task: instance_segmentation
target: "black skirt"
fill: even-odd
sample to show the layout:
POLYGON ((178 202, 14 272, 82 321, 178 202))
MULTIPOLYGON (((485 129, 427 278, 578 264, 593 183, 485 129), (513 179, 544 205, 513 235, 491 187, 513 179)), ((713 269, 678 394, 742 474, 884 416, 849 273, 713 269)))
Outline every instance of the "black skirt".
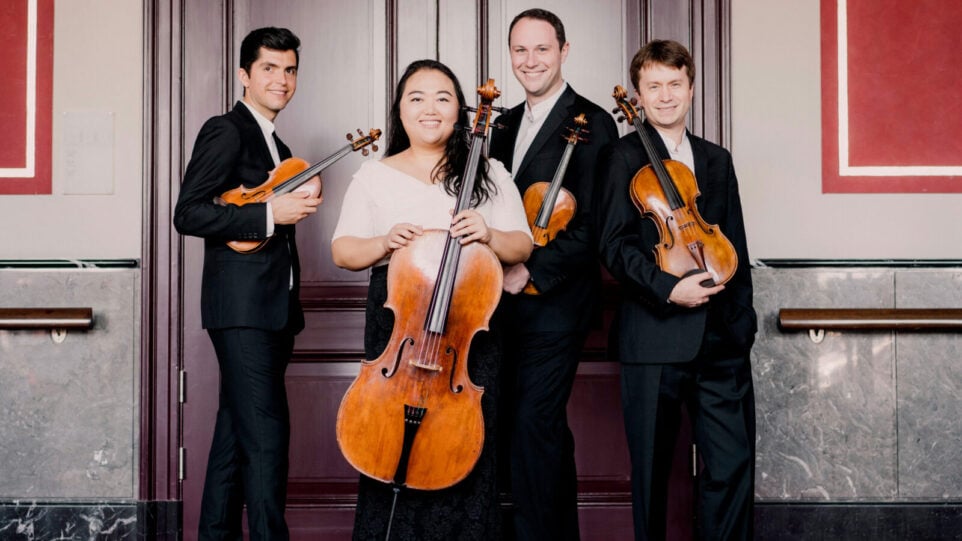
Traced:
MULTIPOLYGON (((494 333, 481 331, 476 335, 470 347, 468 369, 471 380, 485 389, 480 402, 484 420, 485 438, 478 462, 466 478, 452 487, 435 491, 404 489, 399 493, 391 527, 391 541, 409 541, 492 540, 500 538, 500 516, 497 497, 495 437, 496 433, 497 376, 502 346, 494 333)), ((353 536, 355 540, 383 541, 386 535, 393 496, 392 486, 361 475, 353 536)), ((386 347, 393 329, 395 315, 383 306, 387 299, 387 266, 381 266, 372 271, 366 310, 365 353, 367 359, 376 359, 386 347)))

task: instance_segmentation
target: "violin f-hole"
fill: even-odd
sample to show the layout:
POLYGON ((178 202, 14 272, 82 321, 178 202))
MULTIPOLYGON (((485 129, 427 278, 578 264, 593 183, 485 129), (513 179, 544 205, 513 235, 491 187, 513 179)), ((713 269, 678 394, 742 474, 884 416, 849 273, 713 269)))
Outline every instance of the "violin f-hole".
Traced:
POLYGON ((452 358, 451 363, 452 368, 449 383, 449 387, 452 393, 457 394, 461 393, 463 390, 463 385, 457 384, 456 386, 454 382, 456 372, 457 372, 456 368, 459 360, 456 349, 450 346, 446 349, 445 354, 452 358))

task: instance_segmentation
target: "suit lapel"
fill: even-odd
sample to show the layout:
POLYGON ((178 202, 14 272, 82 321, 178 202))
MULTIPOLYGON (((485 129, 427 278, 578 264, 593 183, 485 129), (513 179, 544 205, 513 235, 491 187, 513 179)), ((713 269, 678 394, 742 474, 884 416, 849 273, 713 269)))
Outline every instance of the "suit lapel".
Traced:
POLYGON ((277 136, 275 131, 273 135, 275 143, 276 143, 280 160, 282 161, 292 157, 292 153, 285 143, 277 136))
POLYGON ((523 101, 520 105, 513 108, 503 115, 504 118, 499 117, 496 122, 503 125, 502 131, 498 136, 496 140, 499 148, 490 152, 494 155, 499 155, 503 160, 503 165, 510 171, 513 161, 514 148, 524 111, 525 104, 523 101))
MULTIPOLYGON (((669 159, 670 155, 661 136, 657 130, 646 120, 644 124, 648 137, 658 154, 658 159, 662 160, 669 159)), ((646 152, 642 146, 642 153, 646 152)), ((657 157, 648 157, 653 160, 657 157)))
POLYGON ((701 193, 705 193, 707 188, 708 170, 708 156, 703 146, 700 138, 693 136, 685 130, 691 144, 695 166, 694 174, 701 193))
POLYGON ((547 116, 544 123, 528 149, 519 166, 518 171, 512 172, 516 178, 522 175, 526 168, 540 151, 545 144, 555 136, 561 125, 565 122, 569 115, 569 110, 573 105, 575 101, 575 92, 569 84, 566 89, 547 116))
MULTIPOLYGON (((274 162, 267 144, 259 125, 248 107, 239 100, 235 105, 234 110, 243 120, 242 125, 245 131, 243 138, 246 144, 252 145, 252 154, 257 155, 260 161, 266 165, 265 172, 274 169, 274 162)), ((281 160, 285 158, 278 147, 281 160)))

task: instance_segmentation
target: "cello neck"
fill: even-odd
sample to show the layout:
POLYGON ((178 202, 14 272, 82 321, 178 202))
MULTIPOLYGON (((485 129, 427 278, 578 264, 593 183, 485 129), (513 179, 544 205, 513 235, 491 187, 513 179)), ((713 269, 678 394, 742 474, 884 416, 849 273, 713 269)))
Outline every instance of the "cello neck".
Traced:
MULTIPOLYGON (((494 84, 493 79, 489 79, 485 85, 477 89, 481 97, 471 134, 471 143, 467 162, 461 177, 461 184, 454 213, 458 213, 469 208, 474 190, 481 151, 491 119, 493 100, 501 94, 494 84)), ((425 322, 425 331, 443 333, 451 303, 461 251, 460 241, 452 237, 449 232, 447 236, 438 274, 425 322)))

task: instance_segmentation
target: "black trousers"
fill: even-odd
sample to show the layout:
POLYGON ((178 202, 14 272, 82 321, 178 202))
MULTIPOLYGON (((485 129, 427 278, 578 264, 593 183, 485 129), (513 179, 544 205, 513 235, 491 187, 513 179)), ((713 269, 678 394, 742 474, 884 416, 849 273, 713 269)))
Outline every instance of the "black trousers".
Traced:
POLYGON ((668 480, 680 421, 680 406, 686 405, 692 422, 693 436, 704 467, 698 476, 698 487, 696 537, 700 539, 745 540, 752 539, 755 456, 755 407, 749 353, 734 354, 716 346, 717 342, 706 337, 705 345, 694 361, 680 364, 622 365, 622 394, 624 418, 632 466, 632 485, 633 515, 636 540, 665 540, 668 480))
POLYGON ((290 430, 289 413, 284 377, 293 347, 293 333, 286 331, 269 331, 247 328, 208 330, 217 355, 221 376, 218 413, 208 463, 202 499, 199 532, 200 540, 242 539, 242 510, 246 503, 250 540, 287 540, 289 535, 284 515, 287 487, 290 430))
POLYGON ((506 415, 512 425, 510 447, 510 477, 514 508, 515 539, 520 540, 579 540, 577 505, 577 480, 574 456, 574 440, 568 425, 566 410, 585 337, 584 332, 540 332, 536 333, 512 333, 505 347, 505 371, 513 381, 509 381, 510 396, 506 398, 506 415))

